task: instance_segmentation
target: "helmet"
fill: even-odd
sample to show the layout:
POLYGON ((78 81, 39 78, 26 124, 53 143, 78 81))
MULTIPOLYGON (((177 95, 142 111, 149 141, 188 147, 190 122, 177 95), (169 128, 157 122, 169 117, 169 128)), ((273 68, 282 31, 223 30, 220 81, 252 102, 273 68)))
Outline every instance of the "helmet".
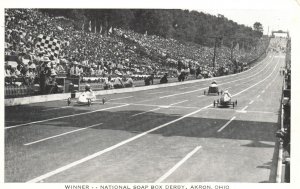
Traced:
POLYGON ((91 88, 89 84, 86 84, 85 88, 86 90, 90 90, 90 88, 91 88))

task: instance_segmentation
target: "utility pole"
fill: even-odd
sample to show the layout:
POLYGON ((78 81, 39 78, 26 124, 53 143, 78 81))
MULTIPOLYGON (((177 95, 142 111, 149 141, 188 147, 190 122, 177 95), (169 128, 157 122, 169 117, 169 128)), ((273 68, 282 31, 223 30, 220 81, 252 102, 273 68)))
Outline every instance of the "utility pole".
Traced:
POLYGON ((231 61, 233 61, 233 53, 234 43, 235 42, 231 41, 231 59, 230 57, 231 61))
POLYGON ((213 63, 213 68, 215 68, 216 64, 215 66, 216 62, 216 54, 217 44, 218 40, 222 40, 223 38, 224 37, 217 36, 213 36, 208 38, 214 38, 215 39, 214 44, 214 48, 213 63))

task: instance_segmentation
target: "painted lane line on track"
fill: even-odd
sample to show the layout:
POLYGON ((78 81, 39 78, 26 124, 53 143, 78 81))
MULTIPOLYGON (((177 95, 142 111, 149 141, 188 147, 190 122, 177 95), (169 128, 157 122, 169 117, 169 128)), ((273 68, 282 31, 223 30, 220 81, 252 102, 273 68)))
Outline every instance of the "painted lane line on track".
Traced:
POLYGON ((67 108, 71 108, 73 106, 62 106, 64 107, 51 108, 44 110, 41 111, 50 111, 54 110, 67 108))
POLYGON ((126 97, 122 97, 113 99, 109 99, 109 101, 111 101, 123 99, 132 98, 134 96, 128 96, 126 97))
POLYGON ((274 83, 274 82, 278 76, 280 74, 276 74, 276 75, 272 81, 267 85, 266 89, 269 89, 267 88, 271 86, 270 85, 274 83))
POLYGON ((72 117, 76 116, 81 115, 89 114, 102 111, 116 108, 124 107, 129 105, 130 104, 125 104, 123 105, 112 107, 101 109, 96 110, 92 111, 86 112, 75 114, 68 115, 64 116, 57 117, 43 120, 37 121, 21 124, 16 125, 12 126, 5 127, 5 129, 17 128, 18 127, 34 124, 39 123, 55 120, 61 119, 64 118, 72 117))
POLYGON ((247 110, 248 106, 245 106, 244 108, 240 110, 236 110, 236 112, 241 113, 247 113, 246 108, 247 110))
POLYGON ((236 117, 235 116, 233 117, 224 125, 216 132, 220 132, 232 122, 236 117))
POLYGON ((153 94, 166 93, 168 91, 162 91, 158 92, 148 93, 149 94, 153 94))
POLYGON ((111 151, 117 148, 135 140, 144 136, 159 129, 163 128, 171 124, 179 121, 185 118, 195 114, 207 108, 212 106, 212 104, 211 104, 197 110, 183 116, 171 121, 144 132, 128 139, 114 145, 103 150, 97 152, 79 160, 78 160, 66 165, 47 173, 46 173, 31 180, 27 181, 29 183, 35 183, 43 180, 57 174, 67 170, 73 167, 88 161, 97 157, 103 154, 111 151))
POLYGON ((233 95, 231 96, 236 96, 250 89, 259 84, 263 82, 271 76, 274 72, 278 65, 279 61, 279 59, 276 64, 276 65, 273 70, 267 77, 262 80, 247 88, 241 91, 240 92, 233 95))
POLYGON ((187 87, 182 87, 178 89, 181 89, 191 88, 191 86, 187 87))
POLYGON ((182 103, 187 101, 189 100, 186 100, 179 102, 168 105, 162 105, 158 107, 160 108, 157 108, 147 111, 135 114, 129 117, 134 117, 138 115, 141 115, 146 113, 151 112, 158 110, 162 108, 169 108, 174 105, 182 103))
MULTIPOLYGON (((164 108, 169 107, 168 105, 164 105, 150 104, 145 104, 129 103, 119 103, 109 102, 107 103, 114 104, 127 104, 135 106, 142 106, 155 107, 159 107, 164 108)), ((171 106, 174 108, 179 108, 194 109, 198 109, 201 107, 189 106, 171 106)))
MULTIPOLYGON (((171 124, 179 121, 185 118, 195 114, 207 108, 212 106, 212 104, 211 104, 192 112, 174 120, 166 123, 154 128, 142 133, 135 136, 126 140, 116 144, 110 147, 95 153, 79 160, 59 168, 47 173, 26 182, 38 182, 57 174, 69 169, 80 164, 90 160, 99 156, 105 153, 115 149, 126 144, 152 132, 167 126, 171 124)), ((244 89, 243 93, 245 91, 244 89)))
POLYGON ((203 97, 205 95, 199 95, 201 96, 196 96, 199 98, 203 97))
POLYGON ((241 111, 245 111, 248 107, 249 106, 245 106, 241 111))
POLYGON ((251 104, 255 101, 253 100, 252 100, 248 103, 251 104))
POLYGON ((130 117, 134 117, 140 115, 150 112, 152 112, 160 109, 162 108, 157 108, 147 111, 135 114, 130 116, 130 117))
POLYGON ((180 93, 177 93, 169 95, 159 97, 159 98, 163 99, 161 98, 166 98, 180 95, 187 94, 199 91, 207 88, 208 87, 204 87, 196 90, 188 91, 180 93))
MULTIPOLYGON (((169 95, 158 97, 161 98, 166 98, 180 95, 187 94, 199 91, 208 88, 206 87, 202 88, 196 90, 188 91, 180 93, 177 93, 169 95)), ((257 75, 265 69, 271 62, 271 60, 264 68, 255 74, 253 75, 249 75, 251 76, 246 77, 231 81, 220 84, 219 85, 219 86, 222 85, 235 82, 242 80, 244 80, 248 78, 255 77, 253 76, 257 75)))
POLYGON ((23 144, 26 146, 34 144, 45 141, 51 139, 55 138, 69 134, 84 130, 102 125, 104 123, 98 123, 100 124, 95 124, 90 126, 79 129, 74 130, 60 134, 49 137, 35 141, 29 143, 23 144))
POLYGON ((264 90, 260 93, 265 93, 265 90, 264 90))
POLYGON ((167 172, 157 180, 156 179, 155 183, 160 183, 162 182, 167 178, 174 172, 185 162, 197 152, 201 147, 202 146, 197 146, 195 149, 188 154, 173 167, 167 172))
MULTIPOLYGON (((161 125, 149 130, 135 136, 123 141, 103 150, 97 152, 93 154, 79 160, 78 160, 66 165, 52 171, 44 174, 26 182, 32 183, 37 182, 38 182, 57 174, 69 169, 73 167, 78 165, 95 158, 103 154, 113 150, 128 143, 133 141, 146 135, 152 132, 165 127, 171 124, 179 121, 185 118, 195 114, 199 112, 212 106, 214 104, 211 104, 185 115, 181 117, 161 125)), ((250 89, 250 87, 248 87, 248 88, 232 96, 238 95, 250 89)))
POLYGON ((261 114, 259 113, 268 114, 279 114, 275 112, 259 111, 244 111, 247 113, 257 113, 261 114))
POLYGON ((183 100, 185 101, 176 102, 178 103, 173 103, 167 106, 171 106, 179 104, 185 102, 189 101, 187 100, 183 100))
POLYGON ((257 98, 261 97, 259 96, 261 95, 257 95, 257 98))
POLYGON ((163 105, 159 106, 162 108, 166 108, 175 107, 173 105, 179 104, 185 102, 189 100, 185 100, 183 101, 182 101, 168 105, 163 105))

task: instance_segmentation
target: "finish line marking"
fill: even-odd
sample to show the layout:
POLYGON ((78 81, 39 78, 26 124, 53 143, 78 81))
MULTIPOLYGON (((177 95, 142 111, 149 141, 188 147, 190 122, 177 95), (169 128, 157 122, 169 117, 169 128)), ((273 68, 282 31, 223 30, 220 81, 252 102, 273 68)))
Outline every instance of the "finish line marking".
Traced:
POLYGON ((201 147, 202 146, 197 146, 195 149, 188 154, 174 166, 167 172, 157 180, 156 179, 155 183, 160 183, 166 179, 168 177, 186 161, 198 151, 201 147))

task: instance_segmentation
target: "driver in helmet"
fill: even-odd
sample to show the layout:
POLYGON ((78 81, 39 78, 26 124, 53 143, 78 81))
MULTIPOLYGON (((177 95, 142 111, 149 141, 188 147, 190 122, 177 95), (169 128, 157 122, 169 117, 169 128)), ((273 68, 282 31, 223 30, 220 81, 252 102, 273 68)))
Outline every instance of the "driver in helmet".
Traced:
POLYGON ((216 84, 218 83, 214 80, 211 84, 216 84))
POLYGON ((225 90, 223 94, 224 100, 225 101, 230 101, 230 100, 232 96, 229 92, 228 90, 225 90))
POLYGON ((210 87, 217 87, 218 86, 216 81, 215 80, 211 83, 210 87))
POLYGON ((91 88, 89 84, 86 84, 85 88, 85 92, 92 92, 91 88))

